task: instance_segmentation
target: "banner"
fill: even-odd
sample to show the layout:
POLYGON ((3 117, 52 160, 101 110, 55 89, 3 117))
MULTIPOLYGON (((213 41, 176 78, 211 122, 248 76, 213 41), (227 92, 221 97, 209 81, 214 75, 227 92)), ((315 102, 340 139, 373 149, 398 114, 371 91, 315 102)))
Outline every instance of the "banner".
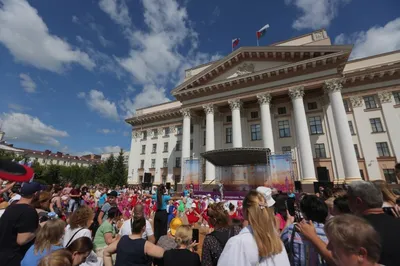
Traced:
POLYGON ((189 188, 193 185, 193 190, 198 191, 200 188, 201 182, 201 163, 199 159, 189 159, 184 161, 183 170, 183 183, 185 187, 189 188))
POLYGON ((267 182, 269 186, 275 188, 279 191, 286 192, 290 191, 294 191, 294 182, 292 176, 292 156, 289 152, 288 154, 270 155, 269 154, 270 173, 270 177, 267 182))

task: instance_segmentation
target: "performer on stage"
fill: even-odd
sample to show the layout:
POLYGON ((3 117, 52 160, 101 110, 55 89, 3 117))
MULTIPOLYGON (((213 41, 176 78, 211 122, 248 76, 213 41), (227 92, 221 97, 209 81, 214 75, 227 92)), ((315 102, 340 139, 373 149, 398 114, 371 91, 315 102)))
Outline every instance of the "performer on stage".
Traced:
POLYGON ((221 201, 223 201, 224 196, 223 192, 224 194, 223 189, 224 191, 224 185, 222 181, 220 181, 219 184, 219 190, 221 198, 221 201))

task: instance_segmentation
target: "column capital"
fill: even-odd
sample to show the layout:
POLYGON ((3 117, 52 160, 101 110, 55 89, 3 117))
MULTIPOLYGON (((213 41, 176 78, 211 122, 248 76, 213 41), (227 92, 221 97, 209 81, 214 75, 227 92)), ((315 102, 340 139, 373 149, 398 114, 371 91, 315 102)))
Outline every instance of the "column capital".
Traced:
POLYGON ((297 86, 299 87, 295 87, 289 88, 288 92, 290 97, 292 100, 300 98, 303 98, 304 94, 304 86, 297 86))
POLYGON ((350 97, 350 101, 353 108, 362 107, 363 105, 363 98, 359 96, 353 96, 355 97, 350 97))
POLYGON ((206 114, 213 114, 214 112, 214 105, 212 104, 206 104, 202 106, 206 114))
POLYGON ((164 128, 161 127, 157 128, 157 132, 158 136, 161 136, 163 133, 163 129, 164 128))
POLYGON ((341 91, 343 87, 342 83, 343 81, 343 79, 341 78, 333 78, 335 79, 330 79, 325 81, 324 84, 324 91, 327 93, 341 91))
POLYGON ((169 126, 170 135, 172 133, 174 133, 176 132, 176 125, 172 125, 174 126, 169 126))
POLYGON ((191 116, 190 110, 191 109, 185 108, 181 109, 180 111, 184 118, 188 117, 189 119, 191 116))
POLYGON ((271 93, 262 93, 264 94, 259 94, 257 95, 258 103, 261 105, 265 104, 269 104, 271 102, 272 98, 270 94, 271 93))
POLYGON ((231 110, 240 109, 242 107, 242 103, 240 99, 232 99, 234 100, 229 100, 228 103, 231 109, 231 110))
POLYGON ((385 103, 391 103, 392 101, 392 93, 388 91, 386 91, 378 93, 378 98, 379 96, 380 101, 382 104, 385 103))
POLYGON ((132 138, 135 139, 140 138, 140 133, 137 131, 132 131, 132 138))

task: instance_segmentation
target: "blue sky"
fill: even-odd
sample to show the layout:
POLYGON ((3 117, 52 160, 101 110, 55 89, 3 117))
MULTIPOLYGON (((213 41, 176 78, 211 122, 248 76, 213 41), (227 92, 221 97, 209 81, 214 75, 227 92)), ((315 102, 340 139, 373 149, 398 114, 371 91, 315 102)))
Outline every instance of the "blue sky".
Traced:
POLYGON ((48 149, 76 154, 110 152, 122 148, 129 149, 131 129, 123 120, 134 114, 135 109, 162 102, 172 99, 169 93, 183 77, 184 69, 230 54, 232 38, 241 37, 240 45, 250 46, 256 44, 255 32, 267 23, 271 26, 259 45, 266 45, 325 27, 334 43, 355 44, 352 57, 357 58, 394 50, 400 49, 400 2, 396 0, 248 0, 97 0, 0 0, 0 125, 6 133, 9 142, 21 147, 36 149, 48 149))

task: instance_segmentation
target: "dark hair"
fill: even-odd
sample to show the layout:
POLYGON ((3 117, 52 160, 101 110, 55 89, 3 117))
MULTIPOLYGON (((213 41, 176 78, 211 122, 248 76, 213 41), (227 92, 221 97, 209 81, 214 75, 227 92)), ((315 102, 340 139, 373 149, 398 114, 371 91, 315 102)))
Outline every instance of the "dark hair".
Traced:
POLYGON ((207 214, 209 217, 209 223, 214 227, 229 227, 230 223, 229 216, 227 212, 224 207, 224 204, 221 202, 217 203, 214 203, 209 205, 207 210, 207 214))
POLYGON ((308 220, 310 220, 314 221, 318 223, 325 223, 325 221, 328 215, 328 208, 325 202, 321 199, 314 195, 305 195, 300 202, 300 208, 308 220))
POLYGON ((349 207, 348 201, 348 197, 345 193, 345 195, 341 195, 336 197, 333 203, 335 208, 341 213, 339 214, 346 214, 346 213, 350 214, 351 212, 350 208, 349 207))
POLYGON ((160 209, 162 208, 162 205, 163 195, 165 191, 165 188, 163 184, 160 184, 157 190, 157 208, 160 209))
POLYGON ((288 196, 283 194, 279 194, 274 197, 275 199, 274 210, 275 214, 277 214, 279 213, 286 222, 287 219, 287 205, 286 203, 288 199, 288 196))
POLYGON ((229 210, 232 211, 236 208, 235 207, 232 203, 229 203, 229 210))
POLYGON ((146 224, 146 221, 144 217, 139 217, 141 218, 136 218, 132 219, 131 228, 131 232, 135 234, 136 234, 140 233, 143 228, 146 224))
POLYGON ((66 249, 70 251, 71 253, 76 252, 80 253, 80 254, 92 251, 93 249, 93 244, 90 238, 86 237, 80 237, 76 239, 66 248, 66 249))
POLYGON ((108 211, 108 218, 112 219, 116 217, 121 216, 121 213, 117 207, 111 207, 108 211))

